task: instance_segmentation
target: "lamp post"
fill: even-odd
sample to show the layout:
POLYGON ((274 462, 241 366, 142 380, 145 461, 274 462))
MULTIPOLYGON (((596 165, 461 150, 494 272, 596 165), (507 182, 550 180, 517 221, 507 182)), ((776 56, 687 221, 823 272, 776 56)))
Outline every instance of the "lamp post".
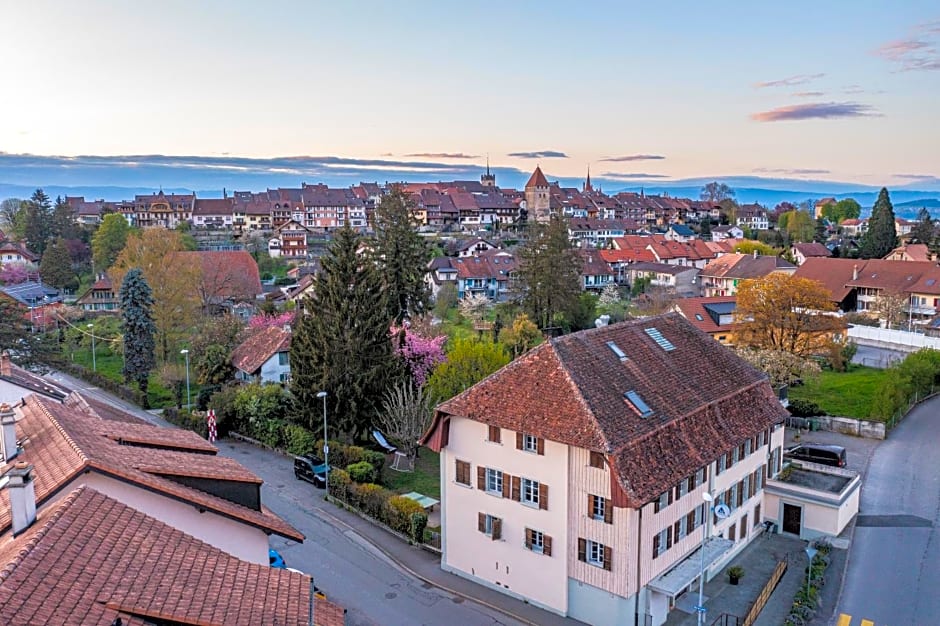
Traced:
POLYGON ((811 546, 809 546, 804 550, 807 555, 809 560, 807 570, 807 589, 806 594, 809 599, 812 571, 812 565, 814 557, 817 553, 817 549, 816 549, 811 546))
POLYGON ((707 503, 704 512, 705 518, 703 526, 703 534, 701 548, 701 562, 699 582, 698 603, 696 607, 697 617, 697 626, 703 626, 705 622, 704 592, 705 570, 706 563, 705 554, 706 542, 710 533, 710 528, 711 504, 714 500, 714 496, 707 491, 702 494, 703 500, 707 503))
POLYGON ((327 391, 321 391, 317 393, 317 397, 322 399, 323 407, 323 418, 324 442, 323 446, 325 470, 325 487, 327 499, 329 495, 329 450, 327 435, 327 409, 326 405, 327 391))
POLYGON ((183 349, 179 352, 185 357, 186 371, 186 380, 187 402, 187 411, 191 411, 190 379, 189 364, 189 349, 183 349))
POLYGON ((87 326, 90 330, 91 337, 92 341, 92 351, 93 367, 93 371, 96 372, 96 354, 95 337, 93 327, 94 327, 92 323, 87 324, 87 326))

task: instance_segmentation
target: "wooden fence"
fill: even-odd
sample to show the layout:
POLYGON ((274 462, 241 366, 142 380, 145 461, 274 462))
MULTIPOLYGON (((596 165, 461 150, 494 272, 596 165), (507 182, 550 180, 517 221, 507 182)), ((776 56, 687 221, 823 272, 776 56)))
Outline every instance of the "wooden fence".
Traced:
POLYGON ((783 560, 778 562, 770 578, 767 582, 746 616, 743 621, 742 626, 752 626, 769 599, 773 591, 788 568, 788 557, 783 560))

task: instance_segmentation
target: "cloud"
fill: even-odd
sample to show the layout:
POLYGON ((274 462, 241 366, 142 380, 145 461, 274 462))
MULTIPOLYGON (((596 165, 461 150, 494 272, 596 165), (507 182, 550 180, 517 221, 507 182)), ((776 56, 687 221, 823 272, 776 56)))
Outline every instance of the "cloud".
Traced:
POLYGON ((427 152, 425 153, 413 153, 402 155, 405 157, 413 158, 414 157, 441 159, 477 159, 481 157, 478 155, 470 155, 463 153, 437 153, 427 152))
POLYGON ((797 176, 830 174, 831 170, 823 169, 799 168, 756 168, 752 170, 754 173, 779 174, 797 176))
POLYGON ((825 76, 824 72, 814 74, 804 74, 796 75, 780 79, 755 83, 753 87, 760 88, 783 87, 799 85, 807 83, 825 76))
POLYGON ((792 94, 795 97, 820 97, 826 94, 821 91, 803 91, 801 92, 796 92, 792 94))
POLYGON ((667 157, 661 155, 641 154, 635 154, 633 155, 627 155, 608 157, 606 157, 599 160, 603 162, 627 162, 651 160, 662 160, 667 157))
POLYGON ((880 112, 872 106, 855 102, 829 102, 827 103, 812 103, 782 106, 771 110, 751 114, 750 118, 755 121, 763 122, 788 121, 814 119, 830 119, 881 116, 880 112))
POLYGON ((628 173, 607 172, 600 174, 600 178, 604 178, 621 181, 630 181, 640 179, 659 179, 672 178, 671 176, 662 174, 642 173, 628 173))
POLYGON ((543 150, 545 151, 517 152, 508 153, 507 156, 512 157, 527 159, 556 158, 568 158, 568 156, 563 152, 551 150, 543 150))
POLYGON ((938 48, 940 37, 940 22, 934 22, 921 23, 912 29, 912 35, 906 38, 888 42, 876 49, 874 53, 893 64, 896 72, 919 71, 935 71, 940 70, 940 52, 938 48))
POLYGON ((894 177, 899 178, 914 180, 932 180, 938 177, 927 174, 918 174, 903 173, 899 174, 893 174, 894 177))

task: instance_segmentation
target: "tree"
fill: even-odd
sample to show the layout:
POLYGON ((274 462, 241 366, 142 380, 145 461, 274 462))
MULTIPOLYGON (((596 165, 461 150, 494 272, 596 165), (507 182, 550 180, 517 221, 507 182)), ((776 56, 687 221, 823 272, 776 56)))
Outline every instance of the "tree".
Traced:
POLYGON ((397 327, 393 325, 390 330, 390 334, 395 344, 395 354, 400 358, 411 377, 415 386, 419 388, 423 387, 432 370, 446 359, 443 349, 443 345, 447 338, 446 334, 429 338, 422 335, 407 326, 397 327))
POLYGON ((772 211, 767 215, 770 222, 777 224, 778 228, 782 228, 779 223, 780 217, 786 213, 797 211, 798 207, 794 204, 790 202, 785 201, 777 204, 772 211))
POLYGON ((447 361, 436 368, 427 382, 427 390, 431 398, 435 403, 444 401, 458 394, 509 363, 510 358, 504 347, 497 343, 472 339, 457 339, 447 354, 447 361))
POLYGON ((57 196, 56 200, 51 212, 50 218, 49 237, 56 238, 70 239, 75 237, 78 231, 77 225, 75 223, 73 210, 61 196, 57 196))
POLYGON ((41 256, 45 251, 51 231, 51 201, 41 188, 35 191, 25 206, 24 237, 28 248, 41 256))
POLYGON ((11 359, 19 365, 29 368, 39 368, 47 364, 54 364, 59 358, 59 352, 55 333, 43 333, 33 332, 29 319, 29 310, 7 295, 0 292, 0 350, 10 350, 11 359))
POLYGON ((428 395, 420 387, 405 379, 386 392, 383 401, 382 408, 377 417, 378 424, 386 435, 396 442, 401 450, 410 457, 413 457, 418 447, 417 442, 431 424, 432 408, 428 395))
POLYGON ((821 217, 827 219, 833 224, 838 224, 847 219, 858 219, 861 213, 861 207, 857 201, 851 198, 847 198, 834 203, 826 204, 821 210, 821 217))
POLYGON ((19 284, 29 279, 30 271, 36 271, 31 266, 20 262, 11 262, 0 265, 0 284, 9 285, 19 284))
POLYGON ((41 260, 39 268, 43 282, 61 289, 77 287, 77 280, 65 241, 61 238, 57 238, 46 250, 41 260))
POLYGON ((547 224, 530 225, 531 234, 528 241, 519 252, 520 263, 517 274, 518 280, 522 288, 522 305, 533 321, 541 328, 558 325, 565 320, 569 322, 576 316, 581 288, 581 261, 573 247, 568 235, 567 220, 554 215, 547 224))
POLYGON ((759 255, 766 256, 774 256, 778 252, 768 245, 757 241, 746 240, 739 243, 734 246, 734 252, 742 254, 752 254, 756 251, 759 255))
POLYGON ((238 318, 230 314, 223 315, 205 318, 190 338, 189 347, 192 358, 192 364, 197 380, 200 384, 215 385, 221 384, 231 379, 234 369, 231 363, 231 354, 244 337, 244 325, 238 318))
POLYGON ((820 218, 815 220, 815 228, 814 230, 813 241, 817 243, 824 243, 827 239, 827 228, 824 219, 820 218))
POLYGON ((333 426, 347 438, 356 439, 365 438, 376 416, 386 389, 403 373, 396 365, 389 336, 390 319, 381 277, 373 264, 363 262, 357 252, 363 241, 347 224, 338 230, 325 255, 321 259, 321 270, 317 276, 317 290, 305 298, 296 321, 290 350, 291 372, 291 391, 294 401, 294 417, 316 431, 320 430, 320 399, 315 396, 320 391, 326 391, 333 426))
POLYGON ((374 235, 373 252, 387 295, 388 316, 400 324, 405 317, 422 315, 429 309, 429 295, 425 277, 431 253, 423 237, 417 232, 414 214, 415 202, 399 188, 395 186, 389 194, 383 196, 374 213, 373 220, 374 235))
POLYGON ((434 304, 434 315, 443 320, 449 310, 457 305, 457 291, 456 286, 452 281, 448 281, 441 284, 436 296, 434 304))
POLYGON ((882 290, 871 303, 870 310, 877 318, 885 323, 887 328, 899 328, 908 318, 908 308, 910 299, 908 295, 897 290, 890 291, 882 290))
POLYGON ((703 218, 700 224, 700 236, 702 240, 707 241, 711 241, 712 233, 712 226, 710 218, 703 218))
POLYGON ((886 188, 882 188, 872 210, 867 229, 860 242, 860 257, 865 259, 876 258, 883 258, 897 246, 897 236, 895 216, 888 192, 886 188))
POLYGON ((93 264, 97 271, 102 272, 110 268, 114 263, 126 244, 130 228, 126 219, 118 213, 113 213, 104 216, 102 221, 92 239, 93 264))
POLYGON ((124 358, 123 375, 126 382, 136 382, 144 400, 147 393, 149 376, 155 365, 155 351, 154 334, 156 330, 152 313, 154 302, 153 294, 140 268, 132 268, 124 276, 119 293, 122 321, 122 331, 124 339, 124 358))
POLYGON ((918 212, 917 223, 910 232, 910 240, 932 246, 936 237, 936 225, 932 219, 929 211, 924 207, 918 212))
POLYGON ((512 357, 516 358, 541 342, 542 336, 537 327, 524 312, 515 318, 511 326, 502 330, 500 337, 500 341, 512 351, 512 357))
POLYGON ((458 302, 459 311, 462 316, 478 323, 482 322, 491 305, 490 300, 482 293, 476 294, 468 294, 458 302))
POLYGON ((761 279, 741 281, 738 286, 736 307, 734 317, 736 323, 735 342, 737 346, 788 352, 801 357, 827 353, 835 334, 844 332, 845 322, 831 314, 836 310, 827 287, 816 281, 782 273, 773 273, 761 279))
POLYGON ((8 198, 0 202, 0 230, 4 231, 8 238, 19 239, 23 237, 25 214, 25 201, 18 198, 8 198))
POLYGON ((773 386, 788 385, 799 379, 805 381, 818 375, 822 368, 815 360, 798 356, 782 350, 770 350, 738 347, 736 351, 738 355, 754 367, 767 374, 773 386))
POLYGON ((700 200, 713 204, 718 204, 725 200, 735 198, 735 192, 726 184, 715 181, 707 184, 701 189, 700 196, 700 200))

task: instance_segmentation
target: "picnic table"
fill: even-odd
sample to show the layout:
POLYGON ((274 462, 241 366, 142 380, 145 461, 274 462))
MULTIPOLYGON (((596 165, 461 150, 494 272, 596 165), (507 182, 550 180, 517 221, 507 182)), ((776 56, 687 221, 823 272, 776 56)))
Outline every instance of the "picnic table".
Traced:
POLYGON ((402 495, 403 497, 411 499, 417 502, 425 509, 429 512, 433 511, 433 507, 439 503, 439 500, 430 497, 414 491, 402 495))

